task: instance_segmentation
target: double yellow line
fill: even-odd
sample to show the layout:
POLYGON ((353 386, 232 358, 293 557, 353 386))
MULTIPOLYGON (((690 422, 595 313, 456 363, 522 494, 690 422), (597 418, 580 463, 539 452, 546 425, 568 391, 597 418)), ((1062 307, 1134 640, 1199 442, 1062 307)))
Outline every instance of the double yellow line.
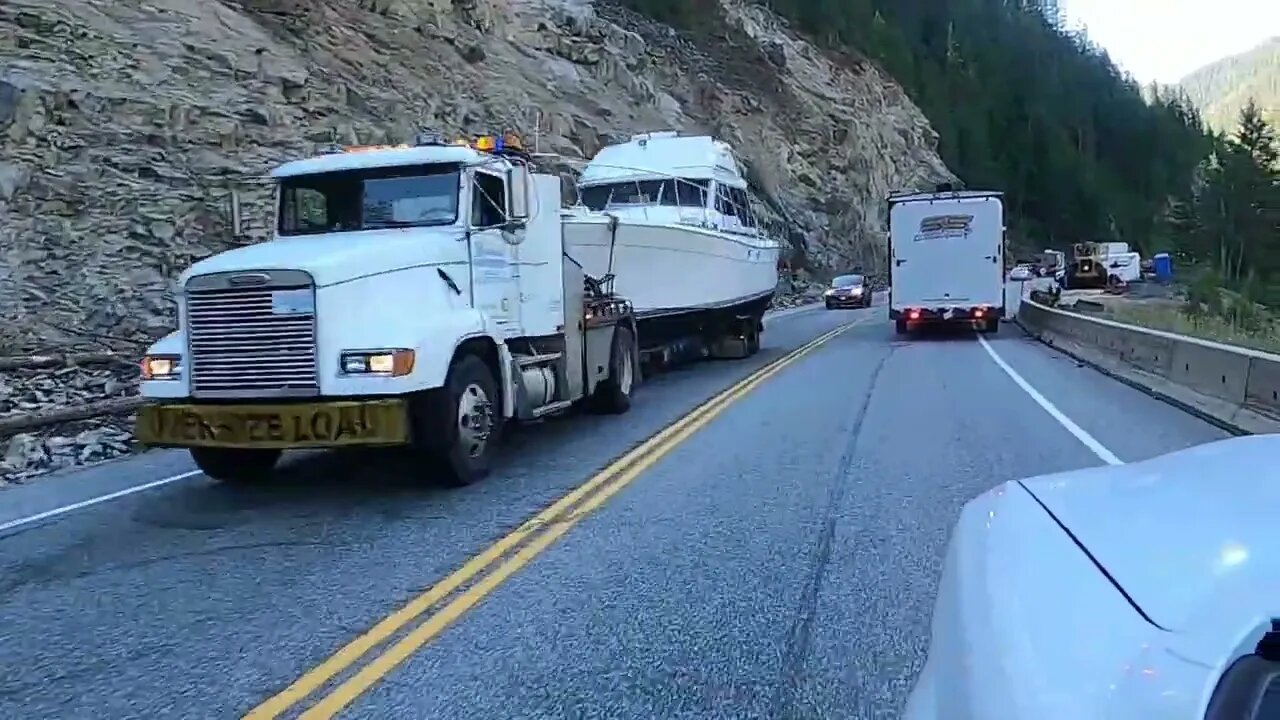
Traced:
POLYGON ((300 703, 376 648, 504 558, 513 548, 518 550, 359 669, 299 716, 303 720, 332 718, 420 648, 427 644, 505 581, 571 529, 581 519, 600 506, 664 456, 761 383, 831 339, 855 326, 857 322, 841 326, 762 368, 710 400, 639 445, 579 487, 545 509, 347 645, 274 696, 250 711, 244 720, 264 720, 277 717, 300 703))

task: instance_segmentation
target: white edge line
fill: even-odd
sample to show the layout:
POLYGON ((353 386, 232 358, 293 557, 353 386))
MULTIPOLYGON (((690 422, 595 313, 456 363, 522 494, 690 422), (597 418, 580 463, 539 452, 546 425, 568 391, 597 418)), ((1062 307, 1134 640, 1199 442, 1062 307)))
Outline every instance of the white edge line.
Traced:
POLYGON ((202 474, 199 470, 193 470, 146 483, 130 487, 114 492, 85 500, 0 524, 0 533, 51 518, 60 516, 71 512, 172 483, 202 474))
POLYGON ((979 342, 993 360, 1012 380, 1052 417, 1104 462, 1110 465, 1121 465, 1125 464, 1117 456, 1063 413, 1059 409, 1032 386, 1003 359, 996 352, 985 338, 979 335, 979 342))

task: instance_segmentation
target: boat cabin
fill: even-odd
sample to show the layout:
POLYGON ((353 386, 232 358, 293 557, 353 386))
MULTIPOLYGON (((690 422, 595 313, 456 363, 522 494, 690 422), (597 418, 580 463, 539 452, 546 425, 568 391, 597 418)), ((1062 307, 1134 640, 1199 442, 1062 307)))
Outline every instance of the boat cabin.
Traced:
POLYGON ((640 215, 648 222, 671 222, 738 234, 757 235, 758 227, 748 199, 747 184, 729 145, 708 136, 680 136, 674 131, 636 134, 626 143, 606 146, 587 163, 578 180, 579 203, 589 209, 631 216, 640 215))

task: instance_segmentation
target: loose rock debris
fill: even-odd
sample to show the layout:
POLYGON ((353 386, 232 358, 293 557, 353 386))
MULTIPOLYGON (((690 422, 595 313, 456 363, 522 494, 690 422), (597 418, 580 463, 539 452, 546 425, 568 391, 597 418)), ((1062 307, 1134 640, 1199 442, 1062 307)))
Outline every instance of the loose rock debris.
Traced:
MULTIPOLYGON (((129 414, 99 414, 93 417, 58 420, 81 409, 114 405, 126 407, 136 401, 137 367, 119 361, 102 366, 67 366, 49 369, 25 367, 0 371, 0 487, 60 469, 93 463, 127 454, 132 451, 131 418, 129 414)), ((19 364, 8 358, 0 358, 0 368, 19 364)))

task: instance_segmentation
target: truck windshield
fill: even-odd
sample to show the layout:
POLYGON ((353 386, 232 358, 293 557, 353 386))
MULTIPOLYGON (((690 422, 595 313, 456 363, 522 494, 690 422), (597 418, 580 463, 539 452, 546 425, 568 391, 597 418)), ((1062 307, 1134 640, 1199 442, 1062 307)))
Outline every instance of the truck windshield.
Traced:
POLYGON ((351 170, 285 178, 281 181, 278 231, 281 236, 289 236, 393 228, 450 225, 458 219, 459 165, 425 165, 416 166, 351 170))

